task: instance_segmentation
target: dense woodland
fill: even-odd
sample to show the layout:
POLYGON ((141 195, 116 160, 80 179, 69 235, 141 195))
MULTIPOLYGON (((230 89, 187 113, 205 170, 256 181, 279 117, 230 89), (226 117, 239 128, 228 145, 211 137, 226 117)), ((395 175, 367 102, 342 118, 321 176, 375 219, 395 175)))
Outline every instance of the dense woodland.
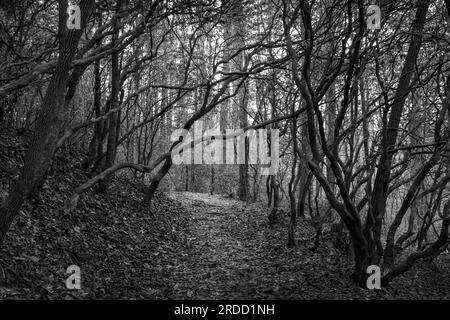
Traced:
MULTIPOLYGON (((355 0, 220 0, 78 0, 13 0, 0 2, 0 287, 12 277, 17 286, 31 287, 21 274, 29 274, 18 248, 39 251, 32 263, 40 265, 62 236, 70 243, 59 253, 69 260, 63 265, 83 264, 82 249, 67 249, 80 233, 65 230, 61 225, 99 224, 83 233, 83 241, 91 241, 112 225, 108 222, 128 219, 152 229, 167 218, 174 226, 147 230, 150 235, 144 237, 131 227, 125 231, 134 244, 148 242, 159 232, 198 240, 224 251, 229 244, 239 253, 238 245, 265 241, 258 231, 270 232, 277 239, 284 265, 309 262, 312 255, 324 269, 331 264, 324 249, 346 255, 343 277, 356 288, 365 288, 369 265, 381 266, 383 291, 413 271, 420 263, 435 264, 449 277, 450 169, 450 0, 377 1, 355 0), (279 130, 279 157, 276 175, 262 175, 263 164, 251 163, 248 139, 242 164, 173 164, 172 152, 183 140, 172 133, 179 128, 193 133, 202 120, 203 130, 218 129, 224 136, 227 129, 242 129, 245 133, 258 129, 279 130), (68 7, 73 4, 80 6, 80 28, 68 29, 68 7), (381 13, 380 28, 370 28, 371 4, 378 5, 381 13), (226 237, 249 228, 256 228, 236 243, 226 237), (194 214, 215 214, 207 223, 194 214), (94 213, 100 210, 105 213, 99 221, 94 213), (137 219, 137 210, 148 210, 137 219), (189 237, 187 229, 198 234, 189 237)), ((137 297, 215 298, 196 294, 194 289, 168 294, 155 291, 137 297)), ((105 251, 118 250, 120 232, 113 228, 100 241, 116 240, 105 251)), ((171 271, 151 258, 145 264, 170 278, 171 271)), ((287 298, 302 285, 282 289, 277 298, 287 298)), ((449 278, 440 282, 446 287, 434 296, 449 298, 449 278)), ((152 255, 162 247, 138 246, 144 255, 152 255)), ((48 297, 65 297, 64 288, 57 293, 45 288, 48 297)), ((91 299, 105 297, 104 291, 92 289, 91 299)), ((191 260, 180 268, 195 268, 197 262, 191 260)), ((219 266, 227 263, 226 256, 220 256, 219 266)), ((249 293, 242 298, 267 296, 249 293)), ((10 291, 4 291, 0 297, 10 297, 10 291)), ((299 269, 289 276, 303 275, 299 269)), ((120 298, 128 296, 111 294, 106 296, 120 298)), ((267 264, 271 264, 271 254, 267 253, 267 264)), ((58 271, 63 280, 65 269, 58 271)))

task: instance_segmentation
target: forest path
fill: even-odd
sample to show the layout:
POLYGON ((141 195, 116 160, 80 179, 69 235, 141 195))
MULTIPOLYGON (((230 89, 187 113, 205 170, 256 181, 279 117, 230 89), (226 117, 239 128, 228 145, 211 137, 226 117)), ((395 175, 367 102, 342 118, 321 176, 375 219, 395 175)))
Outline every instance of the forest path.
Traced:
MULTIPOLYGON (((254 206, 247 206, 242 202, 216 195, 193 193, 171 193, 170 197, 179 201, 190 211, 191 215, 188 238, 190 250, 187 263, 181 273, 177 275, 180 293, 185 292, 186 296, 198 299, 243 299, 282 298, 295 291, 297 298, 308 277, 307 268, 302 268, 302 264, 308 264, 309 260, 306 256, 304 251, 306 246, 300 246, 294 250, 288 250, 285 245, 285 239, 279 239, 282 235, 268 226, 266 213, 254 206)), ((310 274, 312 280, 316 275, 310 274)))
POLYGON ((356 286, 350 281, 351 265, 345 256, 333 249, 326 237, 322 238, 321 245, 316 253, 309 249, 313 244, 315 231, 310 222, 300 219, 298 223, 295 248, 287 249, 287 225, 285 221, 270 228, 267 217, 268 209, 263 205, 249 204, 218 195, 184 192, 173 192, 168 195, 180 203, 190 216, 183 232, 187 240, 186 249, 178 254, 169 275, 172 285, 167 292, 169 299, 351 299, 356 297, 368 299, 390 299, 400 296, 409 298, 425 294, 441 299, 448 294, 448 274, 432 272, 425 268, 422 275, 418 276, 413 272, 409 274, 408 279, 401 277, 395 281, 394 287, 390 290, 366 290, 356 286))

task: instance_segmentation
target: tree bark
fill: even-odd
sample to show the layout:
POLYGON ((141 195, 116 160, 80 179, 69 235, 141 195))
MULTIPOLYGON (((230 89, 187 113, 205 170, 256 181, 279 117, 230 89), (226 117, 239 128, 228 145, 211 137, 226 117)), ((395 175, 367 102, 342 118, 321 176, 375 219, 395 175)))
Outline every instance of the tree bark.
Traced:
MULTIPOLYGON (((103 169, 107 169, 113 165, 116 157, 117 149, 117 143, 120 123, 119 122, 119 111, 112 113, 109 118, 108 131, 107 148, 105 160, 103 167, 103 169)), ((119 107, 120 73, 119 66, 119 51, 114 51, 111 56, 111 108, 114 110, 119 107)), ((119 18, 115 22, 114 26, 113 41, 112 39, 113 46, 117 44, 119 33, 119 18)), ((110 183, 109 177, 100 182, 100 192, 106 192, 110 183)), ((122 0, 117 0, 116 14, 121 11, 122 4, 122 0)))
POLYGON ((425 25, 427 12, 430 4, 430 0, 419 0, 416 15, 412 27, 413 34, 399 80, 394 101, 390 107, 390 114, 388 123, 386 128, 383 128, 383 133, 381 145, 381 155, 378 164, 373 188, 373 192, 370 203, 365 228, 365 235, 369 237, 367 239, 372 264, 379 264, 383 253, 383 248, 381 242, 381 235, 382 221, 386 211, 386 204, 388 193, 392 161, 394 154, 391 150, 396 144, 400 122, 405 102, 408 95, 411 78, 415 71, 415 66, 417 58, 421 45, 423 37, 423 30, 425 25))
POLYGON ((75 55, 80 37, 85 26, 94 4, 94 0, 81 0, 80 7, 82 13, 81 20, 81 30, 66 30, 66 23, 67 17, 66 10, 68 5, 66 0, 59 0, 59 39, 60 43, 58 60, 53 74, 49 84, 36 122, 33 136, 31 140, 29 149, 25 156, 24 163, 18 180, 13 187, 10 195, 0 209, 0 246, 2 245, 8 230, 15 216, 25 200, 39 188, 43 180, 45 174, 51 164, 51 160, 56 149, 60 128, 64 115, 64 107, 65 93, 70 67, 75 55))

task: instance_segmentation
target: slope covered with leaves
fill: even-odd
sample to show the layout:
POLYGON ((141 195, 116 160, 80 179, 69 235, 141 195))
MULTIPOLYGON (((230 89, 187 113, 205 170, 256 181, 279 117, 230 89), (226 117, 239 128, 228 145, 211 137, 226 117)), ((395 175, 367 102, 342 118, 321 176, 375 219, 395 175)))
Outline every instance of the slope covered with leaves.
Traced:
MULTIPOLYGON (((285 245, 287 225, 283 222, 273 227, 267 224, 267 209, 260 205, 249 205, 220 196, 195 193, 158 193, 151 207, 143 202, 143 186, 138 182, 121 177, 114 178, 108 194, 104 195, 91 191, 82 196, 76 210, 69 215, 63 212, 63 204, 74 188, 88 178, 80 167, 84 155, 73 150, 63 150, 56 160, 56 164, 39 195, 23 207, 0 253, 0 299, 105 299, 109 298, 128 299, 282 299, 398 299, 450 299, 450 263, 448 257, 443 257, 432 265, 419 264, 404 276, 396 279, 389 290, 371 291, 355 287, 349 279, 350 267, 346 255, 334 249, 325 237, 317 253, 311 252, 315 231, 309 220, 301 220, 297 229, 298 247, 288 250, 285 245), (67 290, 65 284, 67 267, 74 264, 81 267, 82 289, 78 291, 67 290)), ((0 196, 4 197, 12 180, 16 177, 26 145, 19 139, 2 136, 0 156, 0 196)))
MULTIPOLYGON (((171 273, 167 261, 175 260, 184 250, 185 238, 182 231, 188 217, 183 214, 181 206, 159 193, 151 208, 143 203, 142 186, 137 182, 122 178, 114 178, 109 191, 106 195, 89 192, 81 198, 77 209, 67 216, 63 211, 64 203, 74 189, 89 178, 80 167, 84 155, 72 150, 64 150, 57 158, 55 170, 46 181, 40 194, 25 205, 9 233, 4 246, 0 251, 0 298, 163 298, 168 296, 167 283, 170 283, 171 273), (73 264, 77 265, 81 268, 82 288, 79 292, 66 290, 65 282, 67 267, 73 264)), ((18 166, 23 156, 25 146, 19 139, 3 137, 3 144, 8 146, 1 149, 0 194, 4 197, 12 180, 17 176, 18 166)))

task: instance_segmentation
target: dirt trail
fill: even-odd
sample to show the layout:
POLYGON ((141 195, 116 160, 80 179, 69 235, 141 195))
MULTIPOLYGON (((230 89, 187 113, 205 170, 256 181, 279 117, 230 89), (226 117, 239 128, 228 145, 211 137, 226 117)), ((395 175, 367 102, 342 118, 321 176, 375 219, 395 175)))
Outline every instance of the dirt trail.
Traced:
MULTIPOLYGON (((298 293, 302 291, 301 287, 306 281, 301 272, 289 272, 289 258, 298 258, 305 253, 301 249, 289 250, 284 247, 284 239, 275 239, 282 235, 268 227, 266 213, 255 207, 248 207, 242 202, 214 195, 194 193, 171 193, 171 197, 181 202, 192 213, 188 237, 192 250, 189 256, 188 268, 183 276, 197 282, 191 284, 185 284, 196 288, 188 290, 188 295, 199 299, 262 298, 282 298, 287 290, 294 290, 298 293)), ((309 259, 301 259, 307 263, 309 259)), ((299 267, 298 263, 293 265, 299 267)))

